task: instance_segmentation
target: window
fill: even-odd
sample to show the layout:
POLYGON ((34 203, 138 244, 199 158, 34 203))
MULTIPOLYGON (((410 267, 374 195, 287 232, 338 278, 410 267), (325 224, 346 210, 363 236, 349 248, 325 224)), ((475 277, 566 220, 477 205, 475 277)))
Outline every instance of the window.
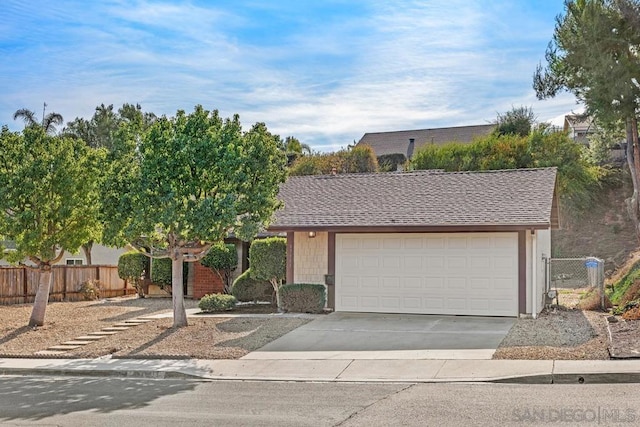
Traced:
POLYGON ((66 265, 83 265, 83 259, 79 258, 67 258, 66 261, 66 265))

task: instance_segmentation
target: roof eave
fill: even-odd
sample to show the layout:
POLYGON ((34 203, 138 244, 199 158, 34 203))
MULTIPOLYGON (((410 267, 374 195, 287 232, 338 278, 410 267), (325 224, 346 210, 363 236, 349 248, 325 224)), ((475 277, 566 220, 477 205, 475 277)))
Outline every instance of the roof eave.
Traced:
POLYGON ((541 230, 553 228, 551 223, 524 223, 522 224, 470 224, 448 225, 361 225, 357 226, 351 225, 273 225, 268 228, 269 231, 280 232, 293 232, 297 231, 302 232, 312 231, 321 232, 360 233, 368 233, 373 232, 388 233, 429 232, 433 233, 444 232, 502 232, 529 230, 541 230))

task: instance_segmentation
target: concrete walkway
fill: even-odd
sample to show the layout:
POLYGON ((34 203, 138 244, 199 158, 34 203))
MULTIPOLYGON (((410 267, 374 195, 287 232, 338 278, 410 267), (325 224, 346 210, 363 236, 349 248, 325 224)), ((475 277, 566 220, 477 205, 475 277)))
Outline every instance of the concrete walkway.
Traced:
POLYGON ((140 378, 178 378, 208 380, 318 381, 329 382, 487 382, 539 383, 543 384, 558 383, 601 383, 640 382, 640 360, 610 361, 472 360, 410 360, 388 359, 366 360, 358 359, 324 360, 175 360, 118 359, 105 357, 96 359, 0 359, 0 375, 11 375, 106 376, 140 378))

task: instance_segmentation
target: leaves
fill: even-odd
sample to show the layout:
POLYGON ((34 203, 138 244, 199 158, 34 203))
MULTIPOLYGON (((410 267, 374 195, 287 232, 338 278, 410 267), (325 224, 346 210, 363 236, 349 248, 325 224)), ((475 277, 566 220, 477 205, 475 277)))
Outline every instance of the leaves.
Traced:
POLYGON ((11 133, 5 126, 0 137, 0 209, 4 214, 0 222, 0 235, 15 242, 16 250, 8 257, 15 262, 28 258, 48 262, 55 259, 61 250, 76 252, 81 245, 92 239, 99 228, 98 215, 98 195, 99 169, 105 157, 105 152, 90 149, 83 144, 71 139, 46 134, 41 127, 26 127, 22 133, 11 133))

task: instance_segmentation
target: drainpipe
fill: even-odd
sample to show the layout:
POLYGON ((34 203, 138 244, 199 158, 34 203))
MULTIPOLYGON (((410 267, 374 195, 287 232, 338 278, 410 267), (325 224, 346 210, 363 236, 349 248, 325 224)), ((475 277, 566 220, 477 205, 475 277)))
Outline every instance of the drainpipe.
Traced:
POLYGON ((534 229, 532 229, 531 234, 532 244, 531 242, 532 250, 532 261, 531 288, 530 292, 531 310, 532 317, 535 319, 538 315, 537 308, 537 268, 538 263, 537 252, 537 236, 534 229))

